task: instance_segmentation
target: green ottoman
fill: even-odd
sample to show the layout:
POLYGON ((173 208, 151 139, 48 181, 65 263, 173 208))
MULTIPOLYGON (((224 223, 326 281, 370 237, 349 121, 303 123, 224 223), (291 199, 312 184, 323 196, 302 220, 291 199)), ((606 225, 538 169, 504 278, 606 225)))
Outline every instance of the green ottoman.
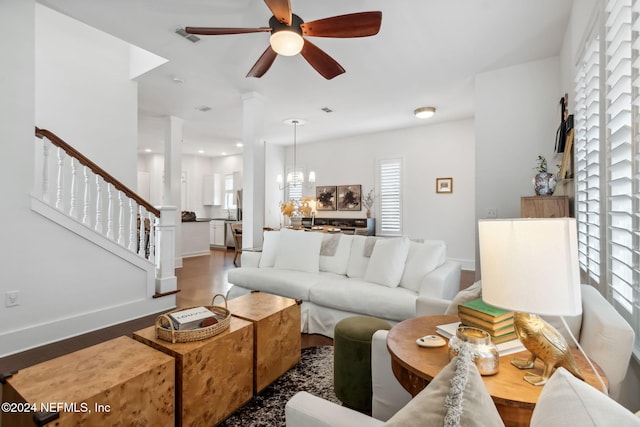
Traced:
POLYGON ((388 330, 392 328, 387 322, 377 318, 368 316, 354 316, 343 319, 336 324, 334 332, 334 385, 335 395, 346 407, 367 413, 371 412, 372 391, 371 370, 371 345, 372 335, 378 330, 388 330))

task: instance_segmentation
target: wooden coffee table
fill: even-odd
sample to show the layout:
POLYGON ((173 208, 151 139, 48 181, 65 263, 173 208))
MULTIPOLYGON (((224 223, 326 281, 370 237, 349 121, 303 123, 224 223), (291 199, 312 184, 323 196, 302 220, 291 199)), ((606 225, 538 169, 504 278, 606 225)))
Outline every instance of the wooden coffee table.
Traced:
POLYGON ((185 426, 205 426, 218 424, 251 399, 253 392, 253 325, 249 322, 232 317, 228 329, 213 337, 199 341, 180 343, 172 343, 156 337, 155 325, 135 332, 132 338, 171 356, 175 359, 176 405, 175 424, 178 427, 185 426))
POLYGON ((254 326, 254 391, 256 395, 299 362, 301 357, 301 335, 300 331, 301 317, 300 305, 293 299, 262 292, 253 292, 228 301, 227 306, 233 316, 252 322, 254 326))
MULTIPOLYGON (((387 339, 387 346, 391 356, 394 375, 406 390, 414 397, 449 363, 448 347, 430 348, 419 347, 415 342, 420 337, 436 333, 436 326, 459 321, 458 317, 442 315, 417 317, 399 323, 390 330, 387 339)), ((482 377, 486 387, 494 402, 506 426, 529 426, 532 412, 543 388, 531 385, 523 380, 526 371, 521 370, 511 365, 511 360, 516 357, 527 357, 529 353, 525 351, 500 357, 499 374, 482 377)), ((598 389, 601 389, 600 383, 586 360, 578 350, 574 349, 573 353, 578 365, 585 376, 586 382, 598 389)), ((541 375, 543 368, 541 361, 536 361, 536 365, 532 370, 541 375)), ((608 381, 600 368, 596 366, 605 383, 608 381)))

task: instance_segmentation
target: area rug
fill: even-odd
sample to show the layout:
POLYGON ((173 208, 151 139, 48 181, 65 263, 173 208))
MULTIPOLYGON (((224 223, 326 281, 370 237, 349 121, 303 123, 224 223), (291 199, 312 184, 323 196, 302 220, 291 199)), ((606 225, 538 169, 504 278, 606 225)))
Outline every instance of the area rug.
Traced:
POLYGON ((220 425, 224 427, 276 427, 285 426, 285 406, 288 400, 300 391, 305 391, 333 402, 340 404, 334 393, 333 384, 333 346, 328 346, 306 348, 302 350, 301 361, 293 368, 256 396, 220 425))

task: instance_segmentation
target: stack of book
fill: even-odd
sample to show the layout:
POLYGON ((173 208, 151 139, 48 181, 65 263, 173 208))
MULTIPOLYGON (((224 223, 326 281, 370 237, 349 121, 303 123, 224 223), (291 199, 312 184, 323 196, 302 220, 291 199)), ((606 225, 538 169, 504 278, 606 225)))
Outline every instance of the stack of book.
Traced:
POLYGON ((492 342, 496 344, 517 339, 513 324, 513 312, 495 307, 486 303, 480 298, 460 304, 458 307, 458 314, 463 325, 474 327, 484 330, 490 334, 492 342))

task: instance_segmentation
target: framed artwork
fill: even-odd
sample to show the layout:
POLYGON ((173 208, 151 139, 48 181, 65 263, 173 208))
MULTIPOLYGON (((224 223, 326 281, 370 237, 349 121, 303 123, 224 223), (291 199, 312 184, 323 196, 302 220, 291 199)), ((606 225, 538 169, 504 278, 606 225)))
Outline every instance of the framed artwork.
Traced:
POLYGON ((347 211, 359 211, 362 209, 361 196, 361 185, 342 185, 337 187, 338 197, 338 210, 347 211))
POLYGON ((453 178, 436 178, 436 193, 452 193, 453 191, 453 178))
POLYGON ((336 210, 336 202, 337 198, 336 196, 337 190, 337 186, 316 186, 316 194, 317 204, 316 209, 319 211, 327 211, 336 210))

